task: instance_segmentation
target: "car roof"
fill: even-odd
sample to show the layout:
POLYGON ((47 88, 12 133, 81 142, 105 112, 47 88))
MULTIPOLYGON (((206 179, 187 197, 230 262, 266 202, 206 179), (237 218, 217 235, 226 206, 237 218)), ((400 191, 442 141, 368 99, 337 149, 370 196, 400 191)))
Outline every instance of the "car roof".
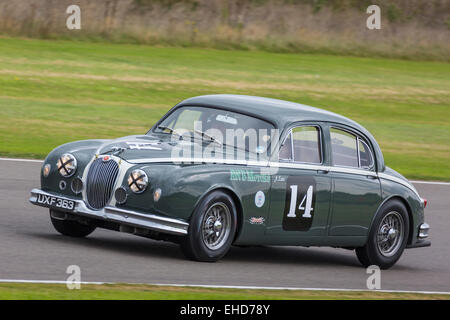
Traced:
POLYGON ((379 146, 375 139, 368 130, 356 122, 344 116, 322 109, 302 104, 281 100, 271 98, 243 95, 221 94, 206 95, 189 98, 176 105, 169 113, 174 109, 183 106, 200 106, 221 108, 232 111, 246 114, 263 119, 272 123, 278 128, 282 130, 287 126, 295 122, 306 121, 317 121, 330 122, 345 125, 357 130, 367 137, 373 146, 377 159, 378 170, 384 170, 384 159, 379 146))
POLYGON ((218 94, 216 95, 207 95, 190 98, 181 102, 176 106, 187 105, 194 105, 216 107, 220 107, 232 111, 249 114, 273 123, 279 128, 282 129, 287 125, 294 122, 303 121, 325 121, 334 122, 351 126, 361 131, 366 132, 364 128, 354 121, 338 114, 325 110, 302 104, 281 100, 269 98, 243 95, 218 94))

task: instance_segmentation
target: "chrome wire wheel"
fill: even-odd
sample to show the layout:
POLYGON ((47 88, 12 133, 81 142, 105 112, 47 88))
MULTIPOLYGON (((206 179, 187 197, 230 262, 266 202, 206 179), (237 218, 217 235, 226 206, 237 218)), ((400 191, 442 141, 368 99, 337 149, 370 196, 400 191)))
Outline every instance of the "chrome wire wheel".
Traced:
POLYGON ((227 240, 230 233, 231 227, 231 216, 230 211, 227 205, 221 202, 219 203, 214 203, 207 211, 203 218, 202 223, 202 238, 203 242, 208 249, 213 250, 217 250, 221 248, 227 240))
POLYGON ((378 249, 381 254, 386 257, 390 257, 396 254, 399 249, 402 245, 405 233, 404 222, 402 215, 396 211, 392 211, 387 214, 383 219, 378 230, 377 237, 377 243, 378 249))

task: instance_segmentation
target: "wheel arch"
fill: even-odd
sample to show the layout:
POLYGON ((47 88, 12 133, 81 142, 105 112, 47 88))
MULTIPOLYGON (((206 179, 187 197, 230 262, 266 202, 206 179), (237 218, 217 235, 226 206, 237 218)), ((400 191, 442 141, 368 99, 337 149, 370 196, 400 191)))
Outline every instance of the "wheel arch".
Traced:
POLYGON ((243 207, 240 199, 236 192, 227 186, 220 185, 218 186, 214 186, 211 188, 200 197, 194 207, 194 210, 191 215, 193 214, 205 197, 206 197, 213 192, 220 191, 224 192, 225 193, 231 197, 236 207, 237 220, 236 223, 237 224, 236 228, 236 232, 234 237, 233 242, 238 238, 242 229, 243 223, 244 214, 243 211, 243 207))
POLYGON ((411 244, 412 242, 414 231, 414 220, 411 207, 404 197, 400 196, 402 195, 395 194, 388 197, 380 204, 375 214, 372 219, 369 231, 370 232, 376 217, 379 213, 382 207, 387 203, 391 201, 396 200, 400 201, 405 207, 406 208, 409 221, 408 237, 407 244, 411 244))

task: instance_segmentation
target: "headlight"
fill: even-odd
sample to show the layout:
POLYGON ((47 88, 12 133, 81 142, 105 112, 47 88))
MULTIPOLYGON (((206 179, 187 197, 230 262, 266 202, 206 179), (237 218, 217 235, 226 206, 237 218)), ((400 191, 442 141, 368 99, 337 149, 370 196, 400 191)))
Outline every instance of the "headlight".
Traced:
POLYGON ((77 163, 76 159, 73 155, 69 154, 63 154, 59 159, 57 163, 57 168, 59 173, 64 177, 71 177, 75 172, 77 168, 77 163))
POLYGON ((143 170, 138 169, 133 171, 132 171, 128 179, 128 184, 131 190, 135 193, 140 193, 144 192, 147 187, 148 183, 148 178, 146 174, 143 170))

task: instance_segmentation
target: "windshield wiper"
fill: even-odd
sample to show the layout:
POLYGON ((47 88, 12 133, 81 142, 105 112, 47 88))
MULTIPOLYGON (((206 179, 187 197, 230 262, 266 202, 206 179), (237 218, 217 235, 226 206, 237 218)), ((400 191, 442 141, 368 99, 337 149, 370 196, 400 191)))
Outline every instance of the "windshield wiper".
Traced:
POLYGON ((195 129, 194 128, 194 132, 199 134, 203 137, 209 138, 208 139, 212 142, 214 142, 220 145, 221 147, 223 144, 223 143, 214 137, 202 131, 195 129))
POLYGON ((113 153, 112 154, 112 155, 117 156, 118 156, 126 150, 128 149, 126 148, 115 146, 113 147, 109 150, 102 153, 103 154, 113 153))
POLYGON ((164 130, 168 130, 170 134, 174 135, 172 134, 174 134, 178 136, 182 139, 183 139, 182 136, 173 129, 169 127, 165 126, 159 126, 156 128, 164 130))
POLYGON ((169 127, 160 125, 160 126, 157 127, 158 129, 167 130, 172 134, 175 132, 174 129, 173 129, 169 127))

